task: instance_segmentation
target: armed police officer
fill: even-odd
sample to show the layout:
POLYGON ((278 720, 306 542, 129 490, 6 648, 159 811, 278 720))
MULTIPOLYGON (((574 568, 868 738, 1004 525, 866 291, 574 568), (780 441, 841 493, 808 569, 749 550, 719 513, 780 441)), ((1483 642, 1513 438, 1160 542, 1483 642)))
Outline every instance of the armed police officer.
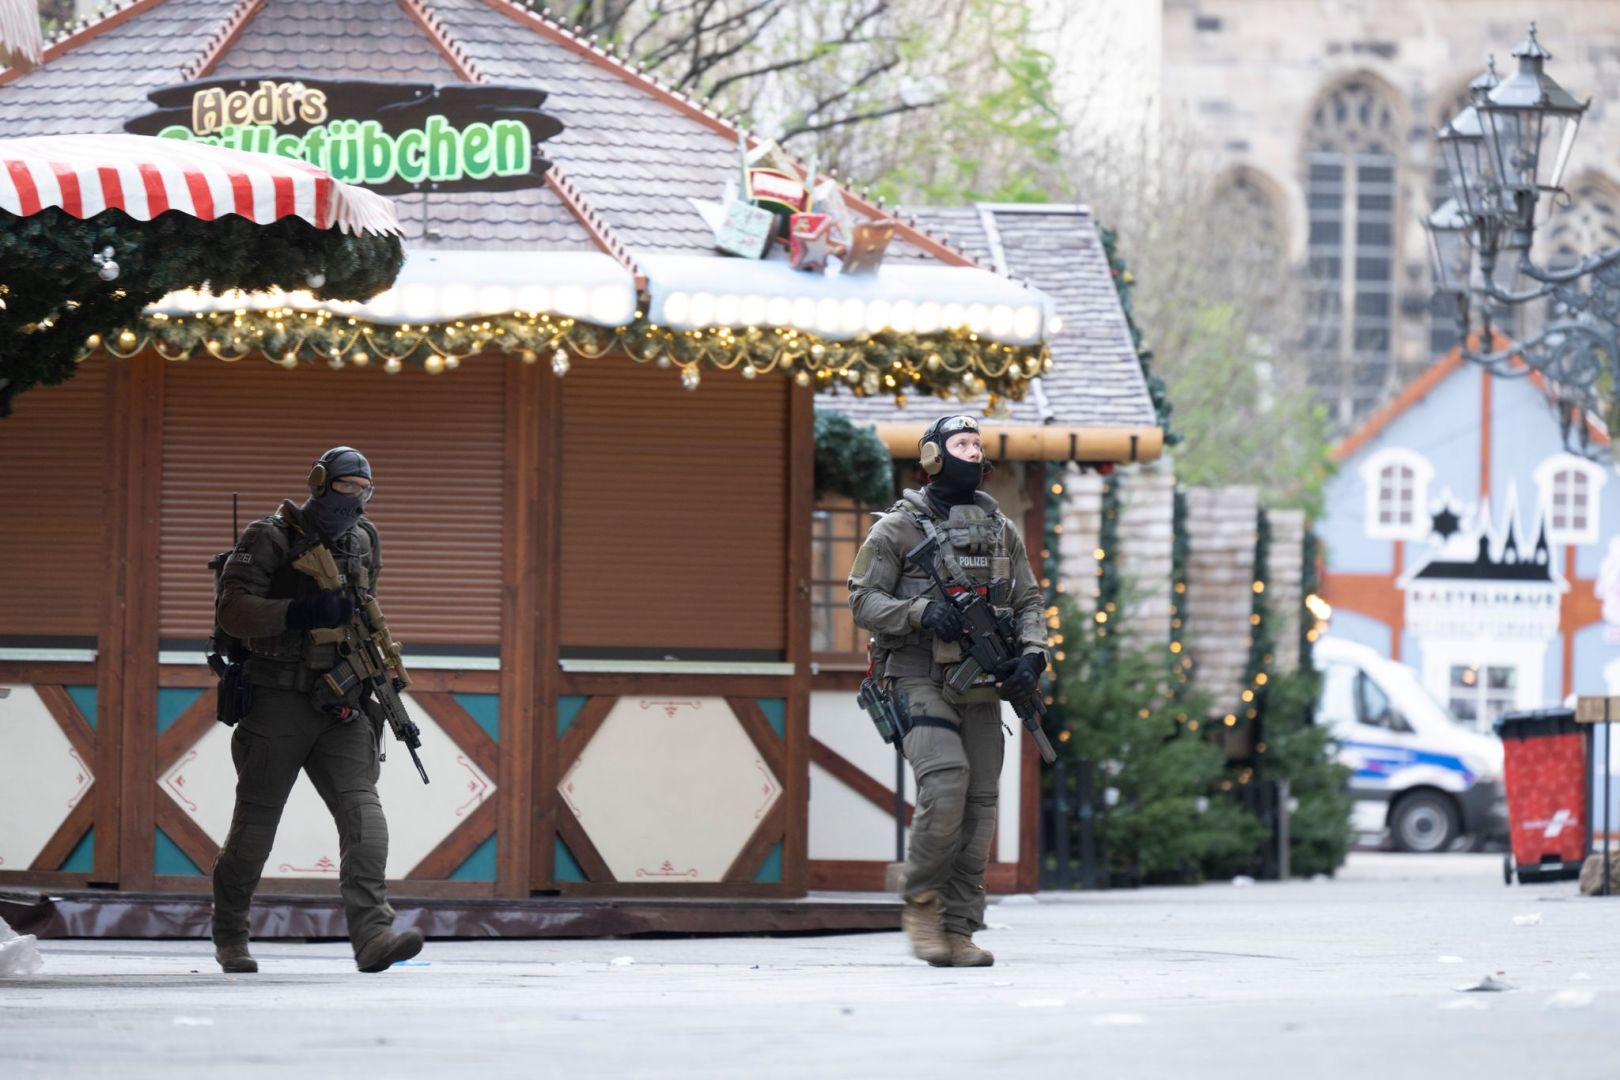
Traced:
POLYGON ((855 559, 848 582, 854 622, 872 632, 874 671, 900 707, 904 754, 916 776, 917 800, 901 891, 905 904, 903 923, 915 955, 935 966, 990 966, 994 956, 973 943, 971 934, 984 927, 984 876, 994 829, 1004 749, 1000 700, 1033 692, 1047 664, 1041 596, 1018 531, 980 486, 987 470, 978 423, 968 415, 943 416, 925 430, 919 446, 920 464, 930 478, 923 490, 910 490, 874 524, 855 559), (957 605, 940 595, 937 574, 951 592, 973 591, 1007 617, 1017 644, 999 670, 986 672, 963 690, 947 684, 964 662, 965 625, 957 605), (936 540, 939 567, 918 566, 906 556, 926 540, 936 540))
POLYGON ((258 964, 249 952, 249 908, 284 807, 300 770, 306 773, 331 813, 339 834, 341 896, 358 969, 376 973, 419 952, 423 939, 418 930, 395 933, 385 891, 388 832, 378 793, 381 718, 371 700, 334 701, 319 692, 322 676, 339 662, 331 635, 314 632, 347 626, 355 615, 355 598, 373 595, 381 567, 379 535, 363 511, 374 493, 370 464, 360 452, 347 446, 331 449, 314 463, 307 480, 309 496, 301 505, 285 500, 274 515, 251 523, 241 534, 220 575, 215 616, 219 629, 246 645, 242 676, 250 700, 231 741, 237 775, 236 800, 230 830, 213 869, 213 937, 218 962, 227 973, 255 973, 258 964), (312 576, 294 566, 294 559, 319 544, 331 551, 345 588, 323 590, 312 576))

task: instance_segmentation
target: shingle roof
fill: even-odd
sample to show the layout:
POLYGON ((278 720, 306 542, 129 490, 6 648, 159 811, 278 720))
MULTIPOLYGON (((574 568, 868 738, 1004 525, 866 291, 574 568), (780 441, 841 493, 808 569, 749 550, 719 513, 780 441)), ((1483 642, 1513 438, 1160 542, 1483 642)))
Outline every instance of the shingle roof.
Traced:
POLYGON ((233 5, 214 0, 167 0, 112 27, 39 68, 0 87, 0 137, 121 131, 125 118, 144 110, 146 92, 181 80, 181 67, 196 58, 234 12, 233 5))
MULTIPOLYGON (((528 29, 514 18, 533 17, 533 12, 504 11, 482 0, 431 0, 430 7, 479 71, 489 81, 538 85, 550 92, 544 107, 564 122, 565 130, 547 144, 547 149, 592 209, 600 212, 618 239, 633 253, 638 250, 717 256, 711 230, 691 207, 690 197, 717 201, 727 179, 738 175, 737 138, 660 100, 649 84, 616 62, 590 53, 589 47, 528 29)), ((891 258, 938 261, 899 236, 888 251, 891 258)))
POLYGON ((444 56, 404 14, 396 0, 274 0, 263 5, 208 77, 299 74, 337 80, 356 79, 445 83, 459 81, 459 76, 444 56))
MULTIPOLYGON (((456 49, 476 77, 493 82, 534 86, 548 91, 545 109, 564 121, 565 130, 546 144, 546 152, 617 242, 630 250, 720 256, 707 226, 688 201, 692 197, 715 200, 737 169, 736 130, 717 118, 691 115, 694 107, 527 9, 487 0, 408 0, 456 49)), ((204 55, 238 7, 215 0, 142 0, 139 13, 0 88, 0 136, 119 130, 127 117, 141 110, 144 93, 182 80, 181 69, 204 55)), ((460 81, 458 69, 398 0, 265 0, 207 75, 240 76, 257 74, 435 82, 460 81)), ((465 192, 399 198, 408 242, 473 247, 513 243, 572 249, 594 244, 591 234, 553 191, 506 193, 465 192)), ((939 257, 907 239, 903 230, 889 247, 889 259, 938 263, 939 257)))
MULTIPOLYGON (((1041 380, 1041 387, 1054 414, 1052 422, 1070 426, 1151 427, 1158 425, 1094 219, 1085 207, 1032 204, 989 204, 963 208, 916 208, 911 211, 936 234, 948 234, 948 240, 985 264, 1031 284, 1053 298, 1064 328, 1050 343, 1055 369, 1041 380)), ((858 398, 844 392, 833 405, 863 422, 918 420, 939 409, 927 398, 904 410, 887 398, 858 398)), ((1043 423, 1034 391, 1013 405, 1012 422, 1032 425, 1043 423)))

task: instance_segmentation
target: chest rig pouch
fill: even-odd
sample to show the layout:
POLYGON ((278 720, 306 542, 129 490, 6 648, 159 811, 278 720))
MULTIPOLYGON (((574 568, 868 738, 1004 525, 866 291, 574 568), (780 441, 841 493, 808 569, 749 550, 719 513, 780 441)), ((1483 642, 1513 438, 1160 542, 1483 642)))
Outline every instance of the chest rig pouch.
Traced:
MULTIPOLYGON (((372 584, 367 563, 374 546, 374 534, 369 522, 364 521, 335 545, 328 545, 340 575, 340 589, 363 597, 369 592, 372 584)), ((304 667, 314 673, 330 671, 338 661, 338 643, 344 639, 345 628, 326 629, 322 628, 304 632, 302 662, 304 667)), ((307 575, 300 574, 308 588, 315 585, 307 575)))
MULTIPOLYGON (((941 569, 952 591, 970 588, 984 596, 999 613, 1009 610, 1011 587, 1010 559, 1007 553, 1000 519, 977 505, 953 506, 945 521, 939 525, 918 515, 918 526, 926 535, 939 537, 941 569)), ((962 645, 934 638, 933 643, 933 663, 948 669, 964 660, 962 645)))

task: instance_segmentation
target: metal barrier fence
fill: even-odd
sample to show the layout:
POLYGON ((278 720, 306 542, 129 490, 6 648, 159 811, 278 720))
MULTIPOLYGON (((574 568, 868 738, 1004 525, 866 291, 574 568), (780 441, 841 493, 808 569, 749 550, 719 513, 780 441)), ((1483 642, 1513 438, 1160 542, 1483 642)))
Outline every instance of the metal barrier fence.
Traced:
MULTIPOLYGON (((1095 889, 1142 883, 1131 875, 1110 872, 1102 826, 1109 811, 1107 789, 1098 785, 1095 764, 1082 758, 1070 761, 1060 757, 1046 772, 1043 781, 1041 824, 1042 852, 1040 882, 1041 889, 1095 889)), ((1288 780, 1263 780, 1233 787, 1232 796, 1239 806, 1260 820, 1268 839, 1249 873, 1259 879, 1285 879, 1291 874, 1289 864, 1291 796, 1288 780)))

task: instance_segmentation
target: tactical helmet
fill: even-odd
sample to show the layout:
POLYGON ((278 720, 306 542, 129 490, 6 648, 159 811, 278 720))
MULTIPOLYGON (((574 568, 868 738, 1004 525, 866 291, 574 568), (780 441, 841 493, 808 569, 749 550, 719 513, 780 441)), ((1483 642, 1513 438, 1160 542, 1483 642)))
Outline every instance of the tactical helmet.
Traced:
POLYGON ((944 466, 946 444, 952 436, 963 432, 980 433, 978 421, 973 416, 957 414, 938 418, 925 430, 919 442, 919 462, 924 471, 931 476, 937 475, 944 466))

